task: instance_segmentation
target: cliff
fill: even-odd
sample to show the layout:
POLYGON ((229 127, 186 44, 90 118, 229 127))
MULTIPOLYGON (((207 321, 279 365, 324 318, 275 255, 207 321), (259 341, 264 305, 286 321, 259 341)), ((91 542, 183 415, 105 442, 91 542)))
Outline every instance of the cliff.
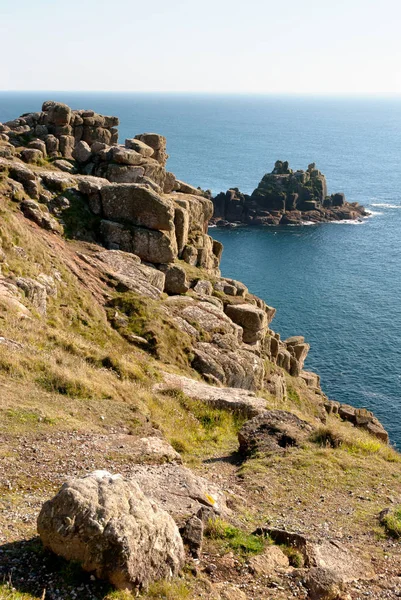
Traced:
POLYGON ((372 598, 381 598, 388 580, 396 591, 400 551, 385 534, 393 531, 401 489, 398 454, 388 445, 388 435, 372 413, 330 400, 323 393, 318 375, 303 369, 310 348, 301 335, 284 340, 270 327, 276 311, 251 293, 243 283, 220 276, 219 265, 222 247, 206 233, 213 209, 212 202, 189 184, 179 182, 166 169, 166 139, 156 134, 141 134, 118 145, 116 119, 46 101, 41 113, 31 113, 0 126, 0 265, 0 381, 2 385, 0 451, 0 593, 8 600, 43 598, 125 598, 109 588, 110 581, 118 588, 139 590, 143 598, 207 598, 211 600, 266 598, 275 588, 275 597, 350 598, 368 590, 372 598), (379 522, 377 514, 391 503, 394 507, 379 522), (35 537, 37 515, 42 543, 35 537))
POLYGON ((214 209, 214 216, 213 221, 219 226, 225 226, 231 223, 243 223, 249 225, 277 225, 300 224, 304 222, 326 222, 342 220, 355 220, 368 215, 365 209, 357 203, 347 203, 344 193, 327 194, 327 185, 325 176, 317 169, 314 163, 310 164, 306 171, 300 170, 294 171, 289 168, 288 162, 277 161, 272 172, 264 175, 258 186, 250 196, 242 193, 236 188, 220 193, 213 199, 214 209))

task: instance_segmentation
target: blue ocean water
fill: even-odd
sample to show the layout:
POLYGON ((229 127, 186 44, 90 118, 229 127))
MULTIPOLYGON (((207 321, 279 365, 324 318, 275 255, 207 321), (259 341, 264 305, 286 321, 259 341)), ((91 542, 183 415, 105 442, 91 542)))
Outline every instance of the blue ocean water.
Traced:
POLYGON ((344 191, 348 200, 363 203, 373 214, 361 224, 324 224, 299 227, 240 228, 232 230, 211 229, 212 236, 223 242, 225 249, 221 266, 223 274, 244 281, 251 290, 278 310, 271 326, 283 336, 304 335, 312 347, 305 367, 321 374, 323 388, 330 398, 373 409, 389 431, 392 442, 401 445, 401 99, 359 99, 287 97, 85 93, 10 93, 0 93, 0 123, 26 112, 39 110, 44 99, 60 100, 76 108, 92 108, 99 112, 120 116, 120 139, 146 131, 155 131, 167 135, 170 158, 167 166, 180 178, 216 192, 235 186, 250 193, 266 171, 270 171, 276 159, 289 160, 292 168, 305 168, 312 161, 327 176, 329 192, 344 191))

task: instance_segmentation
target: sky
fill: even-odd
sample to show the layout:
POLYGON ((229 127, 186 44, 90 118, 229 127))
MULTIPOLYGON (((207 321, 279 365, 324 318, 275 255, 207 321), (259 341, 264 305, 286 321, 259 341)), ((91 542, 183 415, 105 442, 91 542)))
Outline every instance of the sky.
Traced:
POLYGON ((0 0, 0 90, 170 91, 175 92, 352 95, 401 95, 401 0, 176 0, 21 0, 0 0))

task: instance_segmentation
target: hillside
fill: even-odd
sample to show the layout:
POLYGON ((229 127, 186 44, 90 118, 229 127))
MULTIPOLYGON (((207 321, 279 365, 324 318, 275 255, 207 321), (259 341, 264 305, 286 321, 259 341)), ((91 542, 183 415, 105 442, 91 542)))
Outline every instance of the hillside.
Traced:
POLYGON ((40 113, 30 113, 0 127, 0 319, 0 378, 2 389, 0 408, 0 598, 6 600, 97 598, 125 598, 127 593, 44 548, 37 534, 37 518, 44 502, 52 498, 68 478, 81 478, 99 469, 137 482, 143 493, 172 517, 185 544, 185 559, 173 578, 132 587, 143 598, 231 600, 309 598, 347 599, 400 597, 401 591, 400 509, 401 497, 400 455, 389 445, 386 431, 372 414, 326 398, 317 375, 303 369, 309 346, 299 334, 283 341, 270 327, 276 311, 239 282, 221 277, 219 266, 222 248, 206 231, 214 209, 207 195, 166 171, 166 139, 156 134, 141 134, 118 145, 118 119, 46 101, 40 113))

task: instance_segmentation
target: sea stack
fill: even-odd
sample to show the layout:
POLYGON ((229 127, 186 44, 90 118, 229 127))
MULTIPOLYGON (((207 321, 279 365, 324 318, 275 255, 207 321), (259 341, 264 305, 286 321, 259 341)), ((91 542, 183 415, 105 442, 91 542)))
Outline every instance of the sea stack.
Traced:
POLYGON ((214 222, 219 226, 228 226, 233 223, 241 223, 249 225, 277 225, 300 224, 304 222, 322 222, 358 219, 367 215, 365 209, 357 203, 347 203, 344 193, 335 193, 328 196, 326 178, 316 167, 315 163, 311 163, 306 171, 300 170, 294 171, 290 169, 288 161, 276 161, 273 171, 265 174, 257 187, 250 196, 240 192, 238 188, 233 188, 219 194, 213 199, 214 207, 214 222))

